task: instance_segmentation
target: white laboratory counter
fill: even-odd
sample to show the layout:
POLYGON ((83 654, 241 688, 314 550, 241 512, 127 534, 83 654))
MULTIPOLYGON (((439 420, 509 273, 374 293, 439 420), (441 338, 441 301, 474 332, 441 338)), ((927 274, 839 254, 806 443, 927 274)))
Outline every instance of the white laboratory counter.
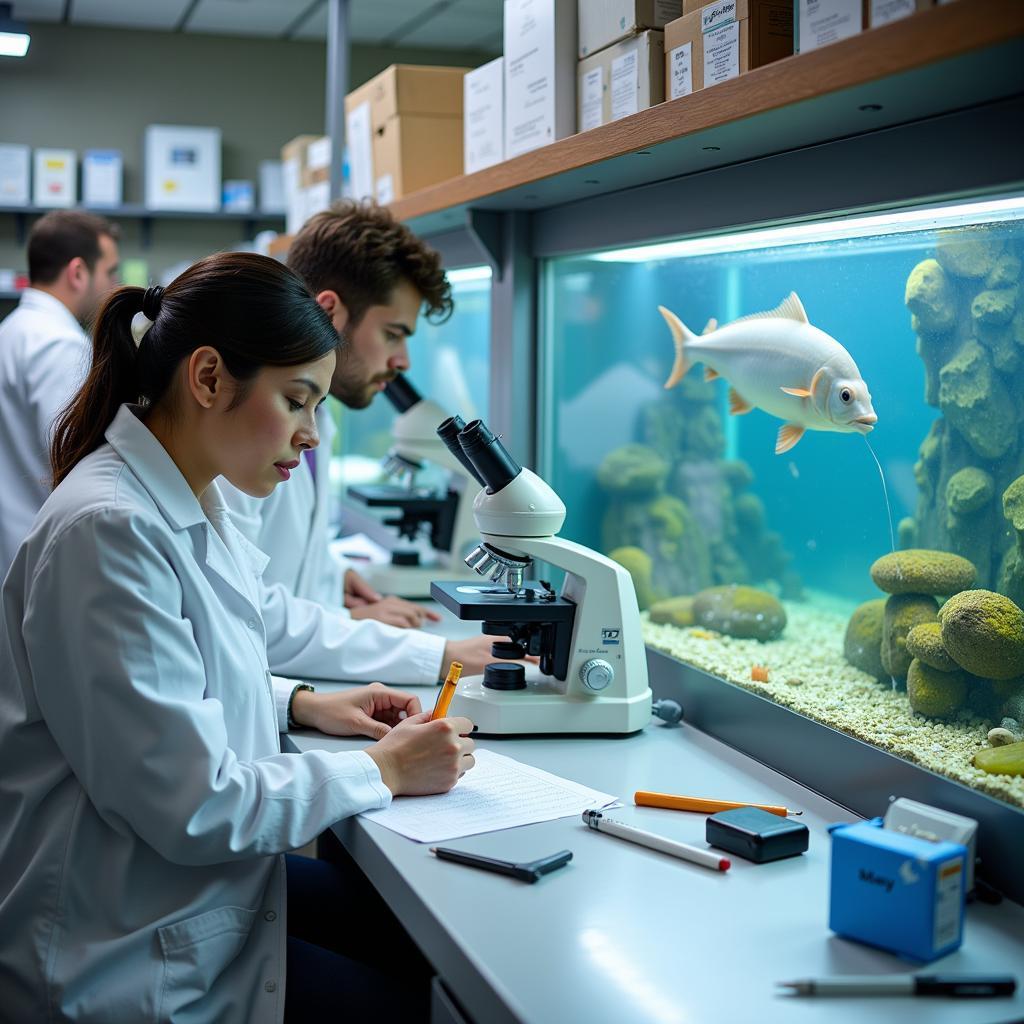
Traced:
MULTIPOLYGON (((776 994, 775 982, 826 975, 905 973, 915 968, 886 953, 838 938, 828 930, 829 823, 856 820, 849 812, 692 727, 656 723, 628 738, 511 738, 478 740, 479 745, 616 796, 626 805, 613 816, 669 837, 704 846, 704 815, 632 806, 633 791, 644 789, 784 805, 801 811, 811 834, 809 851, 797 857, 758 866, 733 855, 731 871, 718 873, 590 830, 576 817, 450 841, 445 845, 510 860, 529 860, 567 848, 573 851, 572 863, 532 884, 436 859, 427 848, 362 818, 343 820, 333 830, 406 926, 471 1024, 701 1024, 803 1024, 861 1024, 865 1017, 908 1024, 994 1024, 1024 1019, 1024 990, 1012 998, 969 1000, 933 998, 797 998, 776 994)), ((1015 973, 1024 984, 1024 908, 1007 900, 998 906, 969 904, 961 950, 921 969, 931 972, 1015 973)), ((286 749, 358 750, 368 742, 299 731, 283 737, 286 749)), ((411 687, 430 708, 437 688, 411 687)))

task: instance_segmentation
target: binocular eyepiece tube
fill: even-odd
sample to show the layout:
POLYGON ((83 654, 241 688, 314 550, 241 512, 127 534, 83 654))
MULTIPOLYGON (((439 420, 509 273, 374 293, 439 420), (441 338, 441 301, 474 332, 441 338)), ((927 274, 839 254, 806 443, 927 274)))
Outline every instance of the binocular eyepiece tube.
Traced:
POLYGON ((497 493, 518 476, 522 468, 509 454, 499 438, 479 418, 465 425, 460 417, 452 417, 442 423, 437 432, 451 452, 491 494, 497 493))
POLYGON ((388 383, 383 391, 385 395, 400 415, 422 401, 422 396, 403 374, 399 374, 388 383))

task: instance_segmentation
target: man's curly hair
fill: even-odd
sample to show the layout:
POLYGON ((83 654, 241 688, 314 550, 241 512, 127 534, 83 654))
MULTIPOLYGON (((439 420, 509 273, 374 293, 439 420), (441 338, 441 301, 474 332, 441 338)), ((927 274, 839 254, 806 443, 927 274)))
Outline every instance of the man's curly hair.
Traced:
POLYGON ((347 308, 353 324, 358 324, 370 306, 387 304, 396 285, 405 279, 422 295, 426 308, 426 318, 433 323, 444 323, 454 311, 451 289, 441 264, 441 257, 404 225, 396 221, 387 209, 370 201, 341 201, 310 218, 292 240, 288 255, 287 265, 303 278, 314 295, 326 290, 335 290, 347 308))

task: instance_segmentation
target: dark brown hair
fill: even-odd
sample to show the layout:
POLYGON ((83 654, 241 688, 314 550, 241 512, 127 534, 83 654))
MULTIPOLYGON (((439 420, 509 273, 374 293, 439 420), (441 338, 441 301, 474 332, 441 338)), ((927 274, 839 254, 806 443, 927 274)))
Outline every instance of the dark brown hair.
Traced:
MULTIPOLYGON (((317 360, 338 347, 339 339, 327 314, 319 307, 299 277, 275 259, 248 253, 222 253, 204 258, 182 273, 165 290, 124 287, 113 293, 101 308, 94 330, 92 366, 83 387, 57 420, 51 450, 54 487, 61 482, 79 461, 99 446, 120 405, 140 401, 154 406, 167 394, 179 363, 202 345, 217 349, 230 373, 240 384, 253 379, 263 366, 290 366, 317 360), (153 322, 137 347, 131 332, 132 317, 143 310, 153 322)), ((244 397, 244 386, 234 404, 244 397)))
POLYGON ((441 257, 404 225, 396 221, 388 210, 370 201, 342 201, 309 219, 291 242, 287 264, 304 279, 315 295, 327 289, 335 291, 346 307, 353 323, 357 325, 371 306, 387 304, 396 285, 404 279, 417 290, 425 302, 427 320, 440 324, 452 316, 453 306, 450 287, 441 264, 441 257))
POLYGON ((100 216, 78 210, 55 210, 44 215, 34 224, 29 234, 27 252, 30 283, 36 284, 52 284, 67 264, 77 257, 81 258, 92 273, 100 256, 100 238, 105 235, 115 240, 119 237, 119 228, 100 216))

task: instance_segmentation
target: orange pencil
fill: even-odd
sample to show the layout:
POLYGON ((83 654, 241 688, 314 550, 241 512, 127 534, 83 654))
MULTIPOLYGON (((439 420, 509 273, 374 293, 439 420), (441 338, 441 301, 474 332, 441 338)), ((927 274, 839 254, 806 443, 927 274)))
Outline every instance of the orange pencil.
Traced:
POLYGON ((450 665, 449 670, 430 717, 430 722, 445 717, 456 689, 463 667, 461 663, 454 661, 450 665))
POLYGON ((679 796, 638 790, 634 795, 634 803, 638 806, 647 806, 711 814, 716 812, 735 808, 751 806, 782 817, 792 814, 799 815, 803 811, 791 811, 784 806, 752 804, 752 803, 679 796))

